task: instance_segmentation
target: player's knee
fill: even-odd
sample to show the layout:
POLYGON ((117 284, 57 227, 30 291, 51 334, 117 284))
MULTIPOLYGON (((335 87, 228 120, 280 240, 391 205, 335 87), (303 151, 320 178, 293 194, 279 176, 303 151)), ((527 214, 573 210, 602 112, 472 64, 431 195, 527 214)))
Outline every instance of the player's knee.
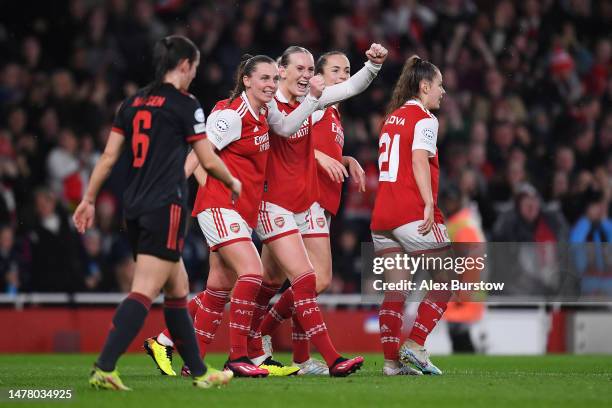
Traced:
POLYGON ((268 285, 271 286, 281 286, 284 282, 286 279, 286 277, 281 275, 269 275, 264 273, 263 278, 263 282, 268 285))
POLYGON ((316 287, 317 294, 319 294, 325 291, 330 287, 331 283, 331 274, 328 276, 317 276, 316 287))

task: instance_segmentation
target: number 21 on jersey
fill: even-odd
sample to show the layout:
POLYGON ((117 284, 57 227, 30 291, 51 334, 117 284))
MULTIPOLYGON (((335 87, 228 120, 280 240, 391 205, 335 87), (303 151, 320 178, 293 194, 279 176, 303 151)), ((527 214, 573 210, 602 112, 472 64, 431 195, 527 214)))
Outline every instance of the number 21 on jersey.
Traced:
POLYGON ((400 150, 400 134, 396 134, 391 137, 388 133, 383 133, 379 140, 379 157, 378 162, 380 174, 379 177, 379 181, 396 182, 399 168, 400 150))

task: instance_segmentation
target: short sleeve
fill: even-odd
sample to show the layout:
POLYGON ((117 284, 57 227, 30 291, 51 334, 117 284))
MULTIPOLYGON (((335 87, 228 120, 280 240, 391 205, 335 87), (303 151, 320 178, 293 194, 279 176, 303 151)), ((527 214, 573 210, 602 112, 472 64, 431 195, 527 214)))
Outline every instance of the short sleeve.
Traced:
POLYGON ((125 133, 125 128, 126 130, 124 115, 125 111, 124 107, 127 105, 127 101, 124 101, 118 108, 113 121, 111 130, 122 135, 126 134, 125 133))
POLYGON ((221 150, 241 137, 242 125, 242 119, 236 111, 232 109, 223 109, 221 110, 213 111, 210 115, 207 122, 206 131, 209 141, 219 150, 221 150))
POLYGON ((436 155, 436 148, 438 125, 437 119, 429 117, 420 120, 416 123, 414 131, 414 137, 412 146, 412 150, 422 149, 428 151, 431 158, 436 155))
POLYGON ((205 114, 198 101, 194 98, 190 98, 190 102, 180 113, 182 122, 183 132, 185 139, 189 144, 206 137, 206 131, 205 114))

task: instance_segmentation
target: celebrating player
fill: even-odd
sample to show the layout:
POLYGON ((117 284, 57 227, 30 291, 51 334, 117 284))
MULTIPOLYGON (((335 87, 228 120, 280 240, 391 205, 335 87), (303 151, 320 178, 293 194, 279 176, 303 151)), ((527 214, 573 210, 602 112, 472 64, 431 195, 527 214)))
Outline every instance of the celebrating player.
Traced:
POLYGON ((195 76, 200 53, 191 41, 181 36, 170 36, 159 41, 154 47, 155 81, 124 101, 116 115, 105 150, 95 167, 85 195, 75 212, 73 220, 80 233, 93 225, 96 195, 119 157, 126 138, 132 165, 124 197, 127 225, 136 265, 131 292, 116 310, 106 342, 95 364, 89 380, 90 385, 96 388, 119 390, 129 390, 120 379, 116 364, 144 323, 152 301, 163 287, 165 296, 164 313, 166 323, 177 345, 180 354, 191 369, 194 385, 204 388, 227 383, 233 376, 231 372, 222 372, 206 367, 200 358, 192 323, 187 311, 188 280, 181 256, 184 231, 187 190, 183 167, 190 143, 203 166, 211 176, 217 179, 236 197, 241 193, 241 182, 233 177, 222 161, 214 154, 213 149, 205 134, 204 114, 197 100, 186 91, 195 76))
MULTIPOLYGON (((343 180, 349 174, 359 185, 360 191, 365 191, 365 179, 364 172, 354 158, 342 155, 344 136, 338 105, 332 105, 323 110, 316 111, 313 115, 312 137, 314 138, 315 157, 317 161, 317 177, 319 189, 319 197, 318 202, 325 212, 326 223, 330 223, 331 215, 335 215, 339 207, 343 180)), ((292 320, 293 363, 301 368, 299 375, 327 375, 329 370, 326 364, 318 360, 310 358, 309 343, 300 326, 294 313, 292 320)), ((323 76, 326 86, 332 86, 350 79, 350 62, 344 53, 337 51, 331 51, 320 56, 315 67, 315 74, 323 76)), ((328 234, 320 236, 323 240, 327 240, 327 244, 309 248, 309 257, 315 266, 318 294, 328 288, 332 277, 331 250, 328 234), (316 247, 321 252, 313 252, 316 247)), ((285 317, 285 313, 292 311, 285 306, 293 304, 292 291, 285 291, 270 313, 265 316, 263 325, 266 333, 272 333, 285 317)))
MULTIPOLYGON (((439 173, 438 155, 436 146, 438 122, 430 110, 439 108, 444 92, 441 73, 438 68, 429 62, 414 56, 407 60, 393 91, 379 139, 379 184, 371 225, 374 249, 377 256, 395 256, 399 251, 414 255, 436 253, 443 256, 451 248, 443 218, 437 204, 439 173)), ((419 305, 418 314, 408 339, 399 350, 399 342, 405 298, 403 293, 387 291, 379 312, 380 333, 385 359, 383 371, 385 375, 416 374, 409 364, 413 364, 424 374, 443 374, 430 360, 424 344, 428 335, 442 316, 451 295, 451 291, 430 291, 419 305)), ((439 271, 428 271, 434 274, 439 271)))
MULTIPOLYGON (((207 132, 209 139, 220 152, 220 156, 233 172, 239 173, 244 185, 244 193, 237 202, 233 202, 225 187, 214 180, 208 181, 205 186, 199 188, 193 213, 197 217, 211 250, 210 260, 211 264, 206 291, 194 299, 193 315, 202 353, 213 339, 229 293, 233 288, 230 310, 230 355, 226 367, 238 376, 253 377, 294 374, 299 368, 262 365, 258 367, 253 365, 247 354, 247 336, 250 330, 255 298, 259 291, 263 269, 259 255, 251 239, 252 228, 256 226, 259 204, 262 199, 265 172, 268 161, 269 143, 268 131, 270 127, 280 136, 287 137, 294 133, 318 106, 318 98, 322 93, 324 85, 320 78, 313 78, 310 82, 310 95, 290 114, 286 116, 278 110, 273 98, 278 86, 278 69, 274 60, 262 55, 253 57, 247 55, 237 71, 236 85, 229 99, 218 102, 208 120, 207 132)), ((147 339, 145 347, 163 373, 173 375, 168 347, 173 345, 167 333, 162 333, 156 338, 147 339)))
MULTIPOLYGON (((249 355, 256 364, 267 359, 270 354, 263 351, 260 334, 271 334, 264 324, 257 328, 258 319, 262 319, 266 306, 286 277, 291 281, 291 292, 285 296, 284 306, 286 318, 291 315, 290 308, 295 307, 297 331, 302 339, 312 341, 323 356, 330 376, 346 376, 358 370, 364 362, 362 356, 347 360, 339 355, 330 339, 316 300, 317 293, 323 289, 317 283, 314 269, 325 269, 331 262, 329 258, 329 229, 324 211, 317 201, 319 197, 316 165, 312 132, 313 118, 309 118, 293 136, 287 140, 271 134, 271 152, 266 177, 264 200, 261 205, 256 231, 264 243, 262 258, 264 266, 264 280, 257 301, 258 307, 253 319, 255 329, 251 336, 249 355)), ((306 92, 308 80, 314 75, 314 61, 311 53, 304 48, 292 46, 287 49, 280 58, 280 68, 281 81, 275 98, 280 110, 287 113, 295 109, 306 92)), ((387 49, 375 43, 366 53, 369 62, 348 81, 326 88, 339 96, 334 100, 321 98, 320 105, 326 106, 354 95, 364 90, 377 74, 387 54, 387 49)), ((309 360, 296 362, 304 369, 309 360)))

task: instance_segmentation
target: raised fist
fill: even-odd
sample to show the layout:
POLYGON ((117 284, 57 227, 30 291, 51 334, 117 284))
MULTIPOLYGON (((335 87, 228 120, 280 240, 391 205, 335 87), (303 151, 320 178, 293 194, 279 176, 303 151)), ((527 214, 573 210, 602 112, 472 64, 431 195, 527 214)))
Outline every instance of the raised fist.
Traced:
POLYGON ((325 88, 325 83, 323 77, 320 75, 314 75, 309 81, 309 93, 314 97, 318 99, 322 94, 322 93, 325 88))
POLYGON ((386 59, 388 54, 388 50, 381 45, 374 42, 366 52, 366 56, 370 62, 377 64, 382 64, 386 59))

